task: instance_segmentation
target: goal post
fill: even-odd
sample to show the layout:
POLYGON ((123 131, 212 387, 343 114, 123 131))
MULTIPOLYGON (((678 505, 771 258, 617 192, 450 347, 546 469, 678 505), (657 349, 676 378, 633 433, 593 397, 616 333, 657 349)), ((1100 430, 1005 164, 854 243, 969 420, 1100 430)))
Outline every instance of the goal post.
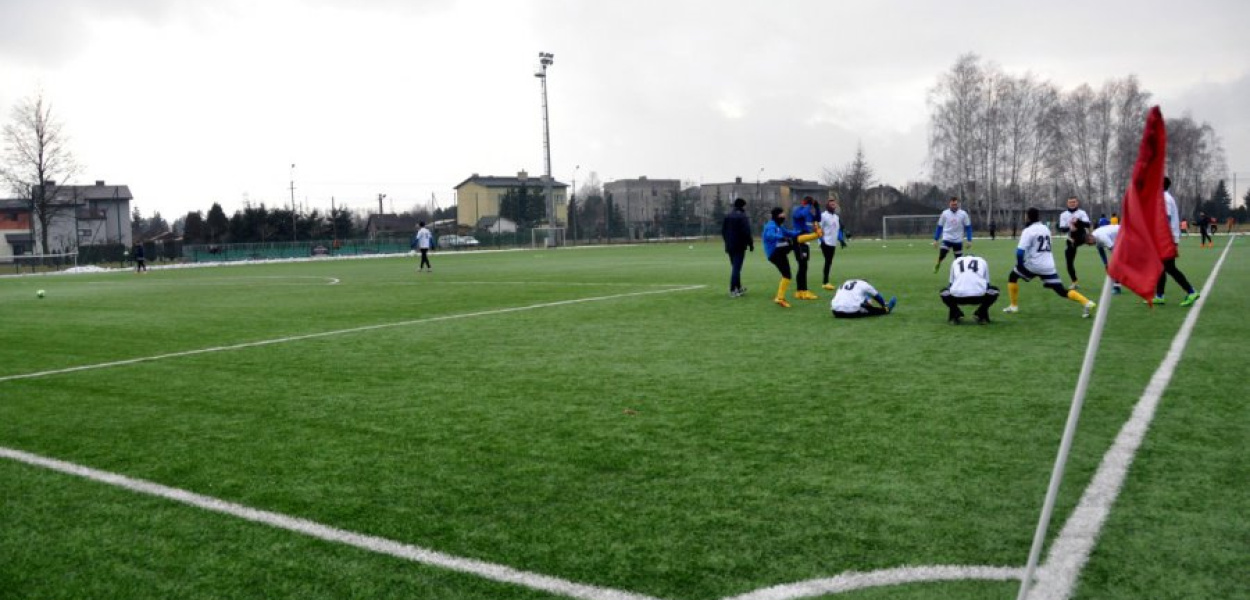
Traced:
POLYGON ((887 240, 892 236, 898 238, 911 238, 931 236, 936 227, 937 220, 940 215, 936 214, 929 215, 891 215, 882 217, 882 241, 887 240))
POLYGON ((565 237, 565 227, 535 227, 531 232, 531 247, 535 249, 545 247, 553 247, 564 246, 566 242, 565 237))

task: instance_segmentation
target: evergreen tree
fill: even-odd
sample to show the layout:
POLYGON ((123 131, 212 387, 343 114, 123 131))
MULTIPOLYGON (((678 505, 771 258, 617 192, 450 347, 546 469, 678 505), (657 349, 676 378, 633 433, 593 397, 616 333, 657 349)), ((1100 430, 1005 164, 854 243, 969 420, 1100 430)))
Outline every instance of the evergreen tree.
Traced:
POLYGON ((223 242, 231 230, 231 224, 230 219, 228 219, 219 203, 213 203, 208 213, 206 221, 206 229, 205 233, 207 242, 214 244, 223 242))

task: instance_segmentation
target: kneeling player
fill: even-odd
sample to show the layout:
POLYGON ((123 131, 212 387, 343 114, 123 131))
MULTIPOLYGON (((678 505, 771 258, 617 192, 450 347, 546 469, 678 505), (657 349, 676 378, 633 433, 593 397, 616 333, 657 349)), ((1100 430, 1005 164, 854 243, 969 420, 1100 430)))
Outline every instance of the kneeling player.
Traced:
POLYGON ((978 305, 974 313, 978 324, 988 324, 990 320, 988 310, 998 299, 999 291, 996 287, 989 285, 989 271, 987 262, 983 258, 967 255, 953 260, 950 273, 950 284, 940 292, 940 297, 949 310, 948 321, 953 324, 958 324, 964 315, 959 305, 978 305))
POLYGON ((890 313, 897 303, 897 297, 891 297, 888 303, 877 290, 866 281, 858 279, 850 279, 840 285, 831 303, 832 314, 836 318, 855 318, 884 315, 890 313))
POLYGON ((1027 224, 1021 235, 1016 254, 1017 258, 1016 265, 1009 277, 1008 289, 1011 303, 1003 312, 1008 313, 1018 313, 1019 280, 1031 281, 1033 277, 1040 277, 1044 287, 1052 290, 1058 295, 1083 305, 1084 309, 1082 317, 1089 318, 1091 309, 1097 306, 1074 289, 1065 289, 1055 269, 1050 233, 1048 228, 1041 223, 1038 209, 1031 207, 1027 210, 1027 224))

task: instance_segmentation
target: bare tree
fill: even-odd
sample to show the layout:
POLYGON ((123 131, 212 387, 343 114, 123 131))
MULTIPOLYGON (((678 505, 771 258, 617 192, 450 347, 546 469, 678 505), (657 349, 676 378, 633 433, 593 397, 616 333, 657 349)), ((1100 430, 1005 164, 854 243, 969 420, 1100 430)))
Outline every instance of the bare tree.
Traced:
POLYGON ((855 158, 841 169, 825 168, 823 177, 824 183, 832 187, 838 195, 847 229, 854 230, 865 228, 864 220, 867 214, 868 188, 876 182, 874 170, 867 162, 863 151, 862 142, 857 147, 855 158))
POLYGON ((6 146, 0 174, 15 194, 28 202, 32 216, 32 239, 37 223, 41 253, 49 252, 49 229, 58 215, 73 210, 73 199, 63 197, 57 186, 58 180, 63 186, 78 173, 79 167, 69 147, 62 123, 53 114, 51 103, 45 99, 41 91, 21 101, 12 109, 11 122, 5 125, 3 135, 6 146))

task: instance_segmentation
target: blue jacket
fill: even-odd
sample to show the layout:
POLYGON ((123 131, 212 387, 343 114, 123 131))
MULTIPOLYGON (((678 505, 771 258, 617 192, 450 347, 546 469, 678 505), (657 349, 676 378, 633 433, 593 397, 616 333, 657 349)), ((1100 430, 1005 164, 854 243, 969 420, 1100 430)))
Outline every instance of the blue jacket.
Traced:
POLYGON ((819 223, 819 216, 815 211, 814 206, 800 204, 793 209, 791 217, 794 225, 794 229, 800 233, 814 233, 814 223, 819 223))
POLYGON ((784 226, 778 225, 770 219, 763 228, 762 239, 764 246, 764 255, 766 260, 771 256, 774 251, 783 240, 796 238, 801 234, 798 231, 785 228, 784 226))

